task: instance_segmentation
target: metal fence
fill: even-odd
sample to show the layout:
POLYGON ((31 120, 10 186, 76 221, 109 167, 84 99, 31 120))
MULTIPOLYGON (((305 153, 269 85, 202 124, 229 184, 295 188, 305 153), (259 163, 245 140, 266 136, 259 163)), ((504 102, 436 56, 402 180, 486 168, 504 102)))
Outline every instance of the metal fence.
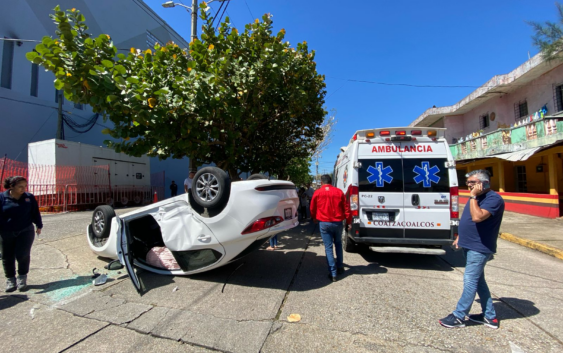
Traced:
POLYGON ((76 211, 104 204, 115 206, 121 206, 144 205, 152 203, 155 199, 160 200, 164 199, 165 177, 164 171, 151 174, 151 185, 142 186, 136 185, 110 185, 109 165, 93 166, 59 166, 30 164, 9 159, 5 157, 0 159, 0 180, 13 176, 24 176, 28 181, 28 191, 35 195, 42 212, 55 212, 76 211))

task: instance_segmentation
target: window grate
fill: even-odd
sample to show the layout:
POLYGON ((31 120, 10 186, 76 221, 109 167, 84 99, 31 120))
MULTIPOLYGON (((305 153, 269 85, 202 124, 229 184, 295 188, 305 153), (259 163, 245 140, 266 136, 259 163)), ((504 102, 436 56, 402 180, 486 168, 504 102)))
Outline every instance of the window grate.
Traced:
POLYGON ((480 129, 483 129, 481 130, 488 128, 490 125, 490 120, 488 112, 487 114, 483 115, 479 117, 480 125, 480 129))
MULTIPOLYGON (((159 42, 158 38, 151 33, 151 32, 147 30, 146 33, 146 43, 148 48, 152 48, 154 49, 155 44, 159 42)), ((162 43, 161 41, 160 43, 162 43)))
POLYGON ((515 114, 515 119, 517 120, 523 117, 528 116, 528 108, 527 101, 525 100, 517 103, 516 102, 514 106, 515 114))
POLYGON ((553 85, 553 89, 554 105, 556 112, 562 111, 563 109, 563 85, 553 85))
POLYGON ((526 168, 525 166, 524 166, 516 166, 515 169, 515 175, 517 190, 515 191, 520 192, 527 192, 526 168))

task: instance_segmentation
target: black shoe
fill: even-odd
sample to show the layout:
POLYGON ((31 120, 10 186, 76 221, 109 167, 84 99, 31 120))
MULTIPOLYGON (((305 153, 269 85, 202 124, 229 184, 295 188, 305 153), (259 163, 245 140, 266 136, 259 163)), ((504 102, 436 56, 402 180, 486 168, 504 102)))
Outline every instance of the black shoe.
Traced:
POLYGON ((340 275, 344 273, 345 271, 344 267, 339 268, 337 270, 337 274, 340 275))
POLYGON ((488 327, 495 329, 499 329, 499 322, 497 318, 492 319, 490 320, 486 318, 483 314, 476 314, 472 315, 468 315, 470 316, 468 317, 470 321, 478 323, 483 324, 488 327))
POLYGON ((465 327, 465 322, 458 318, 452 313, 445 318, 439 320, 439 323, 443 326, 449 328, 465 327))
POLYGON ((331 282, 335 282, 337 281, 335 276, 334 278, 330 273, 328 276, 329 280, 333 281, 331 282))

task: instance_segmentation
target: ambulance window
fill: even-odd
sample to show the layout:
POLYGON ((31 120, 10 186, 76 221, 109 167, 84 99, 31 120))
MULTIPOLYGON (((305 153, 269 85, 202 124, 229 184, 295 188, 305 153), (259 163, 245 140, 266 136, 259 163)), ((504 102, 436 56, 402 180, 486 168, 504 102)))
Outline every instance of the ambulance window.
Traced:
POLYGON ((416 159, 403 159, 404 173, 404 191, 407 192, 419 193, 428 192, 450 192, 448 170, 445 166, 446 158, 418 158, 416 159))
POLYGON ((359 192, 403 192, 403 176, 402 163, 401 159, 365 159, 361 160, 361 167, 358 171, 359 180, 359 192))

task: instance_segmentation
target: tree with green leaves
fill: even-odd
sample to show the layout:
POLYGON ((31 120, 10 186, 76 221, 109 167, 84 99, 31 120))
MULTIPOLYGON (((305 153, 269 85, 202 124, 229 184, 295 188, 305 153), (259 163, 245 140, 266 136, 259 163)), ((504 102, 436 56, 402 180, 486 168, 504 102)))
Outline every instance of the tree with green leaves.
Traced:
POLYGON ((56 74, 55 88, 63 90, 66 98, 71 101, 91 105, 94 112, 100 112, 114 124, 114 128, 103 131, 115 139, 104 141, 110 148, 135 156, 146 154, 164 159, 190 157, 198 164, 213 163, 230 173, 231 177, 238 179, 238 172, 255 172, 264 171, 284 177, 293 159, 303 160, 309 158, 323 132, 321 128, 326 112, 323 107, 326 87, 323 76, 316 72, 315 51, 309 51, 306 41, 294 48, 284 41, 285 29, 273 34, 272 21, 268 15, 245 26, 244 33, 230 27, 228 17, 216 31, 213 27, 213 18, 205 10, 207 4, 201 3, 200 16, 204 23, 201 38, 191 42, 188 48, 183 49, 172 43, 157 43, 153 49, 143 50, 132 48, 127 53, 119 52, 107 33, 94 37, 88 33, 84 16, 76 9, 62 11, 57 7, 52 17, 57 27, 56 38, 45 37, 26 58, 56 74))
POLYGON ((557 23, 547 21, 543 24, 538 22, 529 21, 528 24, 534 28, 534 34, 532 37, 534 45, 539 49, 545 60, 550 61, 556 59, 558 55, 563 49, 563 30, 561 26, 563 25, 563 5, 556 2, 555 4, 557 8, 559 19, 557 23))

